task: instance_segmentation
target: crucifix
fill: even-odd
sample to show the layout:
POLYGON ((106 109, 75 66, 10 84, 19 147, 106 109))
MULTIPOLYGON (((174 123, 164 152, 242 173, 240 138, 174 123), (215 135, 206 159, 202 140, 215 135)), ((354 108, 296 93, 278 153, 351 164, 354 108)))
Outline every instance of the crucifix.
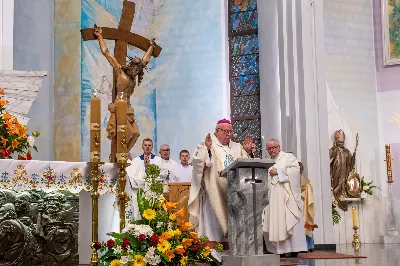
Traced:
POLYGON ((118 93, 122 91, 126 93, 128 97, 128 137, 128 151, 132 148, 140 134, 137 125, 129 99, 136 85, 136 76, 138 86, 143 78, 143 71, 150 60, 151 56, 158 57, 161 51, 161 47, 154 43, 154 40, 149 40, 137 34, 130 32, 134 18, 135 8, 135 3, 130 1, 124 0, 121 18, 117 29, 106 27, 99 28, 95 24, 94 28, 87 28, 81 30, 83 41, 95 40, 98 39, 101 51, 113 68, 113 84, 112 99, 113 103, 109 104, 108 108, 111 113, 109 121, 107 126, 108 138, 112 140, 111 149, 111 162, 116 162, 116 149, 117 144, 115 107, 114 103, 118 93), (132 45, 146 52, 142 59, 136 58, 130 58, 128 65, 126 61, 127 53, 127 49, 128 45, 132 45), (110 54, 104 40, 115 40, 114 56, 110 54))

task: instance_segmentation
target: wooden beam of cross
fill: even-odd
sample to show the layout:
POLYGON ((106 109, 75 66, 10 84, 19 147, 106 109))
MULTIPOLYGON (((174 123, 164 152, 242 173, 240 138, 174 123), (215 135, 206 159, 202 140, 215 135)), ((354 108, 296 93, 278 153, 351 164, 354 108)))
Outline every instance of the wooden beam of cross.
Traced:
MULTIPOLYGON (((121 65, 126 65, 127 50, 128 44, 136 47, 143 51, 147 51, 150 46, 150 40, 143 37, 134 33, 130 32, 132 25, 134 17, 135 11, 135 3, 130 1, 124 0, 123 5, 122 14, 120 19, 119 24, 117 29, 114 28, 102 27, 102 33, 103 39, 115 40, 114 56, 121 65)), ((94 34, 94 28, 81 29, 81 33, 83 41, 88 41, 97 39, 94 34)), ((115 136, 112 141, 111 150, 111 158, 113 163, 115 161, 116 147, 117 140, 115 136)), ((113 82, 112 101, 114 102, 117 94, 115 74, 115 70, 114 69, 113 82)), ((162 48, 156 44, 153 51, 153 57, 157 57, 160 53, 162 48)))

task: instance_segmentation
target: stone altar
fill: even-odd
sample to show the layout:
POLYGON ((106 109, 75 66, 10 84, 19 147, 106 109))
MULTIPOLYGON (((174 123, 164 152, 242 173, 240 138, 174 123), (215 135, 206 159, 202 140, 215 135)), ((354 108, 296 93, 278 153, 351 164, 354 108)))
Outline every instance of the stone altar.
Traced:
POLYGON ((230 255, 223 255, 222 260, 224 264, 234 266, 238 265, 267 266, 280 265, 280 259, 278 255, 268 254, 263 254, 263 243, 262 214, 265 207, 268 203, 268 187, 267 183, 268 175, 268 168, 274 164, 273 160, 261 159, 237 159, 221 173, 221 176, 228 178, 228 231, 229 251, 230 255))

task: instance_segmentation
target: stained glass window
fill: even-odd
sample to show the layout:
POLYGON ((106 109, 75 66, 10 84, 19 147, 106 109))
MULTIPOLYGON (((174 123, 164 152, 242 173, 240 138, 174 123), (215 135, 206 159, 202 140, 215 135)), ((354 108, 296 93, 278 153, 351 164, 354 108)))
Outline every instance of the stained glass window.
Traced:
POLYGON ((261 127, 260 104, 259 57, 258 32, 257 30, 258 26, 257 0, 229 0, 228 14, 229 38, 230 72, 231 106, 231 115, 233 130, 235 134, 235 141, 240 142, 248 135, 253 137, 257 146, 257 152, 256 157, 261 157, 261 127))

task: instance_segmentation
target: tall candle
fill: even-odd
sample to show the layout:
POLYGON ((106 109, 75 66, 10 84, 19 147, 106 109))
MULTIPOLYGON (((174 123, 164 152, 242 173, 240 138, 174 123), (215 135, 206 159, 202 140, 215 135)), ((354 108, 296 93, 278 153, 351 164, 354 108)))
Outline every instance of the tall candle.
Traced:
POLYGON ((356 208, 354 207, 352 207, 352 213, 353 223, 353 227, 357 227, 357 223, 356 208))
POLYGON ((94 162, 99 162, 100 160, 100 142, 101 144, 100 137, 100 130, 101 108, 101 102, 100 98, 96 97, 92 97, 90 101, 90 161, 94 162))
POLYGON ((389 183, 393 183, 392 175, 392 171, 391 160, 390 145, 388 144, 385 145, 386 156, 387 172, 387 182, 389 183))
POLYGON ((124 97, 123 93, 119 94, 121 95, 118 95, 115 103, 116 105, 117 130, 117 154, 116 152, 117 161, 123 161, 123 162, 127 160, 127 152, 128 154, 127 144, 128 140, 127 139, 127 109, 128 105, 127 101, 124 97))

